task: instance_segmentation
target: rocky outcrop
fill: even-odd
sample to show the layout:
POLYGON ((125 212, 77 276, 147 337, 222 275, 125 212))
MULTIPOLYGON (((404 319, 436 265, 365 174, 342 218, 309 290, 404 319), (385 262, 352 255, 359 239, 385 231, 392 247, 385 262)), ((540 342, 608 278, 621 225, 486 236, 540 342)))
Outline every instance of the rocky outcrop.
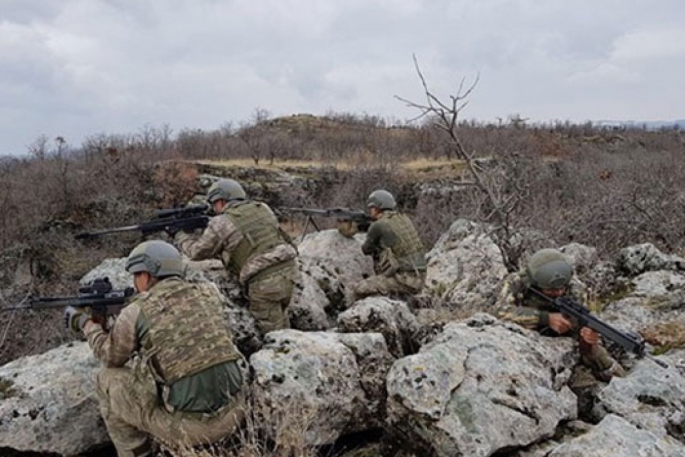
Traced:
POLYGON ((298 246, 299 257, 304 263, 321 265, 329 267, 330 272, 336 275, 337 280, 346 285, 353 283, 373 274, 373 263, 371 257, 363 254, 361 247, 365 235, 360 235, 350 238, 341 235, 337 230, 332 229, 308 234, 298 246))
POLYGON ((664 254, 652 244, 646 243, 644 244, 631 246, 623 249, 619 252, 618 264, 620 268, 630 276, 635 276, 647 271, 670 270, 685 270, 685 259, 678 256, 664 254))
POLYGON ((685 455, 685 447, 678 441, 668 436, 661 436, 639 428, 622 418, 614 415, 608 415, 600 423, 587 433, 559 446, 550 453, 544 455, 551 457, 603 457, 610 456, 633 457, 676 457, 685 455))
POLYGON ((577 243, 571 243, 559 248, 559 249, 569 260, 572 264, 576 273, 582 275, 592 270, 598 260, 597 252, 596 248, 577 243))
POLYGON ((626 378, 616 378, 599 392, 594 409, 595 415, 601 418, 607 414, 614 414, 622 417, 638 428, 649 431, 659 436, 664 436, 671 432, 677 433, 679 439, 685 438, 685 380, 675 367, 662 368, 652 361, 646 360, 640 360, 626 378))
POLYGON ((499 248, 481 225, 460 218, 452 224, 447 232, 441 236, 427 256, 427 274, 425 290, 428 294, 446 301, 463 310, 484 310, 495 301, 503 279, 507 273, 499 248))
POLYGON ((128 287, 133 287, 132 275, 125 270, 126 257, 122 258, 110 258, 103 261, 84 276, 79 282, 83 285, 88 284, 96 279, 108 277, 114 289, 124 289, 128 287))
POLYGON ((343 237, 337 230, 326 230, 308 234, 298 247, 299 255, 298 260, 301 278, 295 289, 291 303, 291 317, 293 321, 293 327, 303 330, 323 330, 329 328, 335 321, 337 313, 344 309, 346 292, 351 285, 373 274, 373 263, 370 257, 364 255, 361 250, 363 234, 352 238, 343 237))
POLYGON ((634 289, 631 295, 641 297, 664 297, 676 291, 682 291, 685 287, 685 275, 679 274, 671 271, 662 270, 658 271, 651 271, 643 273, 631 280, 634 289))
POLYGON ((659 320, 653 311, 642 306, 645 300, 637 297, 628 297, 608 304, 602 311, 601 316, 602 318, 616 326, 623 329, 630 329, 635 331, 659 320))
POLYGON ((253 393, 256 411, 273 438, 286 429, 296 428, 305 438, 306 443, 316 445, 329 444, 345 433, 357 432, 380 426, 385 402, 385 376, 392 362, 383 337, 377 333, 355 334, 342 334, 319 332, 303 332, 292 330, 282 330, 269 333, 266 338, 264 348, 249 358, 254 372, 253 393))
POLYGON ((299 263, 300 274, 298 282, 295 285, 292 298, 289 307, 289 315, 291 328, 307 331, 326 330, 331 327, 330 320, 326 312, 326 308, 330 306, 330 302, 324 291, 315 278, 313 271, 319 271, 312 268, 308 269, 306 274, 303 272, 301 263, 299 263))
POLYGON ((671 347, 681 346, 685 340, 685 320, 682 309, 685 302, 685 276, 675 272, 664 270, 644 273, 632 279, 630 291, 627 297, 610 303, 602 310, 601 317, 622 329, 641 333, 652 344, 671 347))
POLYGON ((406 303, 380 296, 366 298, 355 303, 352 307, 338 316, 338 331, 350 333, 365 332, 377 332, 383 334, 390 353, 397 357, 401 357, 408 354, 415 353, 418 349, 418 343, 417 339, 419 327, 416 317, 410 311, 406 303))
POLYGON ((566 385, 574 358, 573 342, 569 339, 545 338, 514 325, 500 322, 488 315, 479 314, 464 322, 448 324, 441 335, 414 355, 397 360, 388 375, 388 420, 400 440, 408 447, 430 449, 438 456, 471 455, 490 456, 502 450, 525 446, 552 437, 559 423, 577 417, 576 397, 566 385))
POLYGON ((110 440, 100 415, 96 393, 95 376, 99 366, 87 344, 79 342, 65 345, 40 355, 19 359, 0 368, 0 448, 4 447, 22 451, 53 453, 64 455, 75 455, 107 444, 110 440))

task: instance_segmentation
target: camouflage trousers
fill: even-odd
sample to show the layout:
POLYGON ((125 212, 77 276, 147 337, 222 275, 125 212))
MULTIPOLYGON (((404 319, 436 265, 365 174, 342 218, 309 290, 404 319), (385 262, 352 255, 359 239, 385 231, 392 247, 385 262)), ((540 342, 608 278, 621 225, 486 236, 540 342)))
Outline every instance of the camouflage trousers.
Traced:
POLYGON ((119 457, 143 457, 152 455, 151 436, 166 446, 175 449, 181 449, 201 444, 209 444, 232 434, 243 420, 245 413, 244 394, 239 394, 227 405, 214 414, 170 412, 163 406, 159 404, 156 389, 153 381, 136 375, 133 371, 127 368, 104 368, 97 374, 97 389, 101 413, 109 434, 115 446, 119 457))
POLYGON ((581 362, 587 367, 591 369, 593 373, 601 373, 612 368, 617 363, 608 352, 601 344, 589 345, 580 340, 579 341, 579 346, 581 358, 581 362))
POLYGON ((425 277, 425 273, 405 272, 399 272, 392 276, 376 275, 370 277, 354 285, 352 289, 353 299, 356 300, 369 296, 376 295, 390 296, 397 295, 410 295, 419 293, 424 285, 425 277))
MULTIPOLYGON (((576 326, 569 332, 563 335, 559 335, 548 329, 542 332, 542 335, 556 337, 572 337, 578 341, 579 345, 580 359, 580 363, 592 372, 593 376, 601 381, 607 381, 613 376, 621 376, 625 374, 623 369, 619 363, 611 356, 604 346, 599 343, 592 345, 585 343, 580 336, 580 328, 576 326)), ((580 383, 583 384, 587 381, 581 380, 580 383)), ((572 384, 576 383, 573 380, 572 384)))
POLYGON ((249 310, 254 318, 259 329, 264 334, 276 330, 289 328, 288 306, 291 300, 298 267, 294 266, 259 278, 249 282, 248 290, 249 310))

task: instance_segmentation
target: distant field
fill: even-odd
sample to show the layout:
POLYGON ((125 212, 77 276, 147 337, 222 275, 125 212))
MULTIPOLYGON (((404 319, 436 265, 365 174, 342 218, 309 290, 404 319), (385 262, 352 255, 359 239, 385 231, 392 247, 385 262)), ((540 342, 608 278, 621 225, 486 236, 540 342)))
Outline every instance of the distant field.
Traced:
MULTIPOLYGON (((293 160, 276 160, 272 163, 267 160, 260 161, 259 165, 255 165, 253 159, 233 159, 229 160, 207 160, 193 161, 196 163, 229 168, 235 167, 240 168, 251 168, 273 170, 277 170, 299 168, 306 169, 332 167, 338 170, 345 171, 353 170, 360 167, 359 162, 331 162, 315 161, 293 160)), ((446 174, 452 174, 456 171, 464 170, 465 162, 458 160, 444 160, 446 159, 433 160, 424 158, 416 160, 400 162, 392 165, 397 167, 400 172, 410 173, 443 172, 446 174)))

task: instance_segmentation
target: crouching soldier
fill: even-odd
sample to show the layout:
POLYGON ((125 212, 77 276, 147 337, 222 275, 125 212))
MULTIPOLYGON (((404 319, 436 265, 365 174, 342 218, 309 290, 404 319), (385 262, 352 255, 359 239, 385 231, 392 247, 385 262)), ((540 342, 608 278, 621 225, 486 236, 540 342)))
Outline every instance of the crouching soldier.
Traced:
POLYGON ((585 301, 577 291, 572 290, 572 266, 561 252, 554 249, 542 249, 531 256, 523 273, 509 275, 496 303, 496 313, 499 318, 511 321, 549 336, 556 335, 572 336, 578 340, 582 363, 591 370, 598 380, 607 382, 614 376, 622 377, 626 374, 621 365, 612 358, 600 342, 598 333, 587 327, 580 328, 566 316, 558 312, 552 303, 534 295, 530 290, 534 289, 552 299, 570 295, 577 301, 584 303, 585 301))
POLYGON ((239 183, 230 179, 220 179, 208 189, 207 199, 218 216, 213 217, 200 237, 182 232, 172 235, 179 249, 193 260, 216 258, 221 259, 229 274, 233 275, 244 288, 249 300, 249 309, 262 333, 290 327, 287 308, 290 302, 298 271, 295 260, 297 252, 290 239, 280 228, 277 218, 265 203, 248 200, 245 191, 239 183))
POLYGON ((132 274, 137 294, 123 310, 110 330, 106 332, 100 323, 78 309, 69 307, 65 312, 65 324, 72 330, 82 329, 96 357, 105 365, 96 378, 102 416, 119 457, 142 457, 152 455, 151 436, 172 449, 214 442, 233 433, 244 417, 243 379, 240 368, 242 357, 232 343, 232 336, 223 318, 221 299, 215 289, 208 285, 187 283, 183 279, 184 267, 180 253, 170 244, 160 241, 148 241, 137 246, 130 254, 125 269, 132 274), (124 366, 138 353, 133 369, 124 366))
POLYGON ((424 284, 426 267, 425 251, 416 229, 409 217, 396 211, 396 201, 392 194, 384 190, 376 190, 369 195, 367 205, 370 216, 374 221, 369 228, 366 239, 362 247, 363 254, 373 256, 375 275, 361 281, 352 287, 352 293, 346 298, 349 302, 372 295, 409 295, 419 293, 424 284))

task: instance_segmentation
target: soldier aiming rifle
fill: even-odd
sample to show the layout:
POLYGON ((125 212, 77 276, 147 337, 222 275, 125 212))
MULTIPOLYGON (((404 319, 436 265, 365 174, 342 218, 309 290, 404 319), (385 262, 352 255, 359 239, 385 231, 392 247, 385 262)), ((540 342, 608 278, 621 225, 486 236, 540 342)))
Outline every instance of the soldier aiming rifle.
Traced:
POLYGON ((79 295, 75 296, 40 297, 29 297, 27 305, 2 308, 2 311, 31 310, 37 310, 66 307, 66 314, 81 309, 85 311, 84 315, 88 314, 103 325, 107 324, 108 318, 117 314, 133 295, 135 291, 132 287, 124 289, 114 289, 108 277, 94 279, 95 280, 79 288, 79 295))

